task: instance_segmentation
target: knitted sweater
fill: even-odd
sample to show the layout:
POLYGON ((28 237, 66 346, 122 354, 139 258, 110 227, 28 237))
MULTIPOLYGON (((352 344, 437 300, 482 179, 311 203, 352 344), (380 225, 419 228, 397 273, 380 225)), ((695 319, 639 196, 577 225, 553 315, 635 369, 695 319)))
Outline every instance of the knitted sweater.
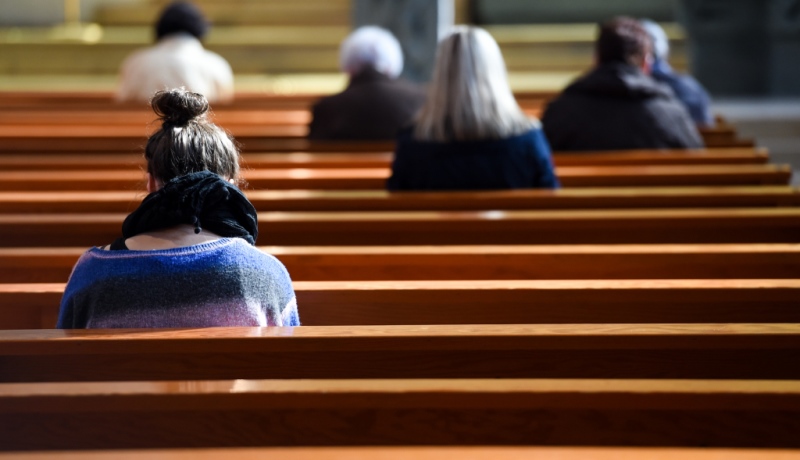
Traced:
POLYGON ((73 270, 62 299, 57 328, 175 328, 229 326, 299 326, 299 319, 294 292, 287 270, 276 258, 261 251, 239 238, 223 238, 212 242, 186 247, 163 250, 133 251, 109 251, 93 247, 82 255, 73 270))

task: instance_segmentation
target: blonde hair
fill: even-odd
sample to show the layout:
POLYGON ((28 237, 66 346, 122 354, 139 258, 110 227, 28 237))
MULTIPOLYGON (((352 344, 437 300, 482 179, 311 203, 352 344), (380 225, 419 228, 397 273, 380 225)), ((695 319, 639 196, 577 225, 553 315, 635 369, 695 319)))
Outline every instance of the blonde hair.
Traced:
POLYGON ((457 26, 439 43, 432 82, 429 87, 427 101, 417 116, 414 136, 417 140, 444 142, 503 138, 520 134, 532 128, 534 123, 519 107, 510 89, 505 64, 498 45, 488 32, 480 28, 465 26, 457 26))

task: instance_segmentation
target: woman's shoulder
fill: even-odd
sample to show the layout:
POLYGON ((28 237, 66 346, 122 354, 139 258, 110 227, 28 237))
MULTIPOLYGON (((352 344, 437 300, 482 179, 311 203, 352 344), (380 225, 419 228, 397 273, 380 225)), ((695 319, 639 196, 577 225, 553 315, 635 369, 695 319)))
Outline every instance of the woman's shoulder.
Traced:
POLYGON ((275 256, 262 249, 252 245, 240 238, 234 238, 234 244, 230 247, 230 251, 226 256, 236 259, 251 266, 251 268, 257 268, 261 271, 275 277, 285 277, 289 280, 289 274, 284 264, 275 256))
POLYGON ((398 142, 405 142, 414 141, 414 137, 415 125, 411 124, 407 124, 399 129, 397 133, 397 138, 398 142))

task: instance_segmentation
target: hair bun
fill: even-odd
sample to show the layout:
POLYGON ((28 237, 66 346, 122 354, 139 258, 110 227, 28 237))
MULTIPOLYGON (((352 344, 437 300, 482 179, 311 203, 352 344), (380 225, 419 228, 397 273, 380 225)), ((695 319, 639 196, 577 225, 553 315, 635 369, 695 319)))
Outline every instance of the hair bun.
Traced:
POLYGON ((162 122, 163 127, 186 126, 189 122, 204 118, 209 109, 209 103, 203 94, 190 92, 182 88, 178 89, 166 90, 157 92, 151 100, 151 105, 154 111, 162 122))

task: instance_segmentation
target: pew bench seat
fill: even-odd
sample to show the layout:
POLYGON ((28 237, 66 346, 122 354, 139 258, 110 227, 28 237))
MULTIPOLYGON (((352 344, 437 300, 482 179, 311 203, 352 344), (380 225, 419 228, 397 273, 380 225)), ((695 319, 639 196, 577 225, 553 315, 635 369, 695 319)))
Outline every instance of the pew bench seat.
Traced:
MULTIPOLYGON (((556 172, 562 185, 567 188, 580 187, 633 187, 787 185, 791 177, 791 168, 786 165, 761 164, 745 165, 699 165, 617 166, 566 166, 558 168, 556 172)), ((303 168, 282 169, 254 169, 244 171, 242 175, 249 187, 255 189, 288 190, 384 190, 391 171, 387 168, 323 168, 319 169, 303 168)), ((0 191, 43 191, 50 190, 77 191, 100 190, 144 190, 144 174, 140 169, 124 170, 62 171, 0 171, 0 191)))
MULTIPOLYGON (((597 279, 792 279, 800 272, 800 245, 792 244, 618 245, 564 245, 542 246, 505 245, 469 246, 287 246, 265 246, 260 249, 275 256, 286 266, 294 281, 460 280, 597 279)), ((81 247, 31 248, 0 248, 0 283, 65 283, 77 259, 87 248, 81 247)))
POLYGON ((739 379, 800 380, 800 367, 791 365, 800 353, 800 324, 745 324, 711 323, 707 324, 559 324, 293 327, 251 328, 72 330, 0 330, 0 382, 22 382, 239 379, 404 378, 568 378, 739 379))
MULTIPOLYGON (((436 212, 432 211, 396 212, 259 212, 259 244, 299 246, 384 245, 545 244, 785 243, 800 242, 800 208, 693 208, 680 209, 493 211, 436 212)), ((125 214, 105 213, 101 214, 0 214, 0 247, 27 247, 90 246, 107 244, 118 237, 125 214)))
POLYGON ((457 379, 445 380, 237 380, 208 381, 0 384, 0 432, 5 437, 1 450, 270 446, 503 445, 800 448, 800 381, 618 380, 457 379))
MULTIPOLYGON (((713 149, 681 150, 647 150, 565 153, 554 152, 553 159, 556 166, 605 166, 642 165, 684 165, 747 164, 763 164, 768 162, 769 158, 767 150, 763 148, 717 148, 713 149)), ((390 167, 393 155, 391 151, 380 153, 361 152, 357 153, 321 153, 303 152, 281 153, 266 153, 248 152, 243 154, 241 163, 244 167, 256 169, 273 168, 371 168, 390 167)), ((0 170, 89 170, 138 169, 144 166, 143 154, 111 154, 107 155, 89 154, 41 154, 31 153, 23 155, 6 154, 0 156, 0 170)))
MULTIPOLYGON (((694 280, 634 280, 460 281, 407 281, 311 282, 295 281, 294 286, 302 323, 308 326, 466 324, 606 323, 800 323, 800 280, 694 280)), ((60 283, 39 284, 0 284, 0 329, 24 329, 51 328, 55 326, 64 285, 60 283)))
POLYGON ((609 460, 800 460, 800 450, 792 449, 699 448, 591 447, 468 446, 424 447, 405 446, 375 447, 360 446, 356 447, 282 447, 240 448, 149 449, 137 450, 130 449, 79 451, 47 451, 0 453, 0 460, 225 460, 233 458, 240 460, 262 460, 266 458, 278 458, 284 460, 350 460, 354 459, 389 460, 448 460, 454 458, 464 460, 609 460))
MULTIPOLYGON (((304 190, 245 190, 246 195, 258 211, 403 211, 408 210, 435 211, 473 210, 600 209, 730 207, 772 207, 800 205, 800 193, 797 188, 788 186, 761 186, 723 187, 577 188, 553 190, 514 190, 467 192, 389 192, 381 190, 338 191, 304 190)), ((139 191, 0 191, 0 213, 45 213, 130 212, 136 209, 146 194, 139 191)))

